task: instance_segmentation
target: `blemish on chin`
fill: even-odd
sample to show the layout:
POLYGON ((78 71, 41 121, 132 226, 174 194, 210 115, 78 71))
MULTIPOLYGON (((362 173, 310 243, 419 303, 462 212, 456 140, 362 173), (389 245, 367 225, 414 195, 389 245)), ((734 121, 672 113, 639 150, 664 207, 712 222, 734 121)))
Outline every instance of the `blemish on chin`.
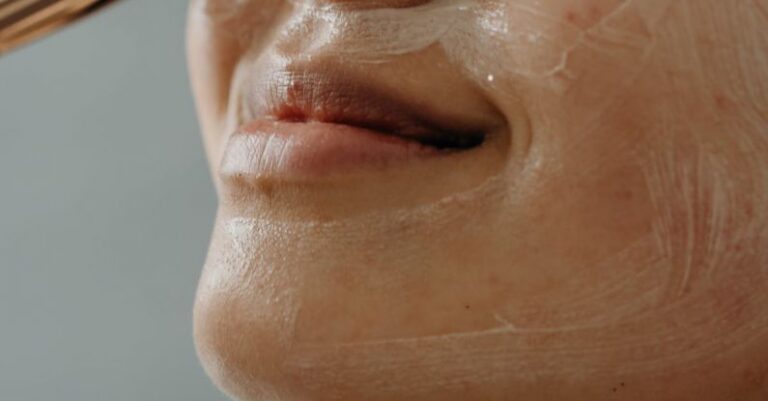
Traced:
POLYGON ((716 107, 719 111, 726 112, 732 111, 734 108, 734 104, 732 100, 726 95, 717 91, 713 96, 713 99, 716 107))
POLYGON ((261 179, 256 182, 256 186, 261 194, 262 194, 268 199, 273 198, 275 190, 275 183, 273 180, 265 179, 261 179))
POLYGON ((576 25, 579 19, 577 15, 574 11, 570 10, 565 13, 565 14, 564 18, 566 22, 576 25))

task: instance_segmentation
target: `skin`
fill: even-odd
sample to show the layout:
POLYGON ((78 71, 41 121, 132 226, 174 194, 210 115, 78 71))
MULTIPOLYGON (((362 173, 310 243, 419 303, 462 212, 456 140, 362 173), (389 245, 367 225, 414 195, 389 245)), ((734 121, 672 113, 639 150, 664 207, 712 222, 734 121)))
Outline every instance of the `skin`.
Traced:
POLYGON ((402 52, 371 52, 351 33, 341 33, 313 49, 314 30, 288 30, 303 11, 294 4, 277 1, 198 0, 191 3, 188 36, 191 76, 207 152, 221 203, 195 306, 195 336, 199 355, 209 375, 226 393, 239 400, 648 400, 747 401, 768 399, 768 116, 768 5, 764 0, 714 1, 505 0, 477 2, 459 40, 449 32, 434 42, 402 52), (396 90, 400 97, 432 104, 438 99, 452 99, 443 106, 496 129, 489 145, 455 157, 352 172, 347 176, 303 184, 269 177, 249 186, 221 175, 220 163, 229 136, 241 122, 236 111, 248 106, 248 94, 268 73, 305 65, 334 74, 359 77, 396 90))

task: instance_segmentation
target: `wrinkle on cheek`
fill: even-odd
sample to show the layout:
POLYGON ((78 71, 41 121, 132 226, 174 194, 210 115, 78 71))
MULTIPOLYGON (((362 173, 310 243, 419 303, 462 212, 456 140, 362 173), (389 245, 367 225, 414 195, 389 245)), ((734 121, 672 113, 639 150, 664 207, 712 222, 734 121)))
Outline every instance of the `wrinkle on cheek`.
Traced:
POLYGON ((494 372, 511 377, 563 374, 572 377, 621 371, 626 373, 651 372, 672 367, 693 366, 731 351, 765 334, 767 321, 760 307, 764 300, 765 283, 742 277, 754 265, 733 265, 706 284, 691 280, 696 285, 685 294, 671 299, 665 294, 670 283, 679 284, 673 273, 680 267, 670 266, 677 261, 655 253, 653 237, 638 242, 628 249, 601 263, 607 271, 634 266, 624 278, 622 274, 589 284, 583 293, 575 292, 559 302, 539 304, 529 311, 514 308, 497 311, 498 327, 486 330, 449 333, 440 335, 328 344, 298 343, 288 364, 316 374, 324 362, 336 363, 341 356, 347 366, 356 366, 353 370, 376 369, 380 372, 402 365, 417 365, 438 377, 452 377, 467 381, 490 380, 488 374, 494 372), (530 326, 525 323, 529 312, 535 317, 546 314, 549 326, 530 326), (444 360, 462 360, 462 366, 432 366, 444 360), (377 365, 383 353, 392 365, 377 365), (623 360, 619 367, 610 361, 616 358, 623 360), (493 366, 492 372, 479 368, 493 366), (648 339, 646 333, 655 333, 648 339))
POLYGON ((654 151, 645 156, 643 169, 655 212, 653 230, 657 253, 663 256, 666 275, 662 300, 669 304, 689 307, 688 318, 700 314, 696 328, 732 347, 766 337, 768 326, 764 306, 768 301, 768 229, 768 136, 765 132, 767 99, 761 89, 766 81, 766 70, 761 67, 768 51, 767 34, 757 26, 755 10, 745 2, 733 9, 723 10, 711 3, 680 2, 672 13, 678 25, 665 31, 667 42, 662 50, 668 66, 679 69, 674 72, 687 79, 669 79, 669 95, 660 99, 650 131, 655 135, 654 151))
POLYGON ((667 297, 675 298, 687 294, 701 280, 713 280, 716 269, 732 265, 740 244, 755 234, 749 230, 745 232, 734 230, 735 223, 733 213, 736 203, 733 192, 727 188, 728 176, 717 159, 699 150, 692 150, 693 157, 675 152, 652 154, 646 168, 647 182, 657 217, 653 228, 658 250, 670 263, 678 268, 672 269, 667 297), (694 160, 683 160, 690 157, 694 160))
POLYGON ((729 165, 712 154, 684 152, 680 154, 652 154, 643 169, 658 218, 652 234, 639 240, 626 249, 599 262, 600 280, 585 281, 583 288, 551 303, 543 302, 524 310, 518 306, 494 310, 498 326, 484 330, 447 333, 440 335, 320 344, 308 342, 296 343, 285 363, 297 381, 308 388, 335 388, 344 395, 363 387, 374 393, 419 395, 438 388, 455 391, 471 386, 501 385, 522 386, 548 374, 573 379, 619 375, 652 374, 680 369, 684 371, 740 352, 754 342, 767 338, 768 318, 764 312, 768 282, 755 258, 764 260, 764 254, 755 254, 764 238, 765 212, 749 215, 744 208, 745 202, 762 201, 758 185, 742 195, 733 189, 750 187, 736 184, 728 172, 729 165), (743 228, 739 225, 753 217, 757 219, 743 228), (457 365, 446 361, 463 361, 457 365))
POLYGON ((447 44, 448 53, 455 52, 459 59, 470 52, 485 65, 472 65, 473 69, 480 70, 484 73, 491 71, 496 75, 516 77, 536 86, 546 86, 551 89, 564 90, 591 70, 604 74, 608 71, 622 72, 620 79, 626 80, 632 71, 640 67, 654 45, 656 28, 670 0, 658 0, 640 1, 626 0, 622 1, 581 2, 586 6, 579 8, 565 8, 544 2, 539 3, 523 2, 505 2, 491 3, 488 9, 479 10, 473 27, 467 30, 476 36, 473 43, 484 43, 478 49, 462 48, 459 42, 447 44), (581 67, 583 57, 589 57, 589 68, 581 67), (489 60, 487 54, 504 55, 489 60), (617 63, 621 63, 626 68, 616 68, 617 63))
POLYGON ((663 278, 657 268, 660 260, 658 254, 654 252, 649 237, 642 237, 621 250, 588 267, 572 267, 582 273, 570 278, 572 284, 561 292, 568 294, 558 298, 540 299, 535 302, 508 306, 497 309, 497 318, 509 333, 532 334, 554 334, 568 332, 576 332, 610 327, 649 312, 657 303, 659 296, 659 282, 663 278))
POLYGON ((645 171, 658 216, 655 226, 660 251, 683 269, 669 295, 686 293, 696 280, 715 280, 718 270, 731 270, 740 265, 752 266, 750 270, 742 273, 761 282, 755 275, 765 264, 768 240, 765 227, 768 223, 768 137, 764 128, 768 125, 768 99, 766 95, 768 76, 768 34, 759 15, 757 2, 747 0, 723 10, 719 2, 681 1, 671 14, 676 24, 665 29, 666 44, 660 50, 667 67, 668 92, 655 107, 655 121, 650 130, 657 137, 658 152, 648 155, 645 171), (748 254, 752 263, 739 260, 748 254))
POLYGON ((494 312, 499 326, 488 330, 448 333, 441 335, 325 344, 297 343, 286 363, 298 381, 309 388, 335 388, 346 394, 362 387, 385 394, 425 394, 438 388, 456 392, 469 386, 534 383, 537 378, 552 375, 576 380, 614 375, 652 375, 675 370, 685 372, 747 351, 768 336, 768 316, 763 309, 768 301, 768 277, 765 272, 768 182, 765 178, 765 160, 742 160, 747 141, 731 140, 708 142, 706 137, 697 137, 670 120, 661 120, 659 130, 669 142, 660 150, 649 154, 642 167, 655 214, 652 234, 599 264, 598 271, 617 272, 558 303, 542 304, 528 311, 517 308, 500 308, 494 312), (543 313, 548 314, 549 326, 530 326, 528 317, 543 313), (463 361, 455 365, 446 361, 463 361))

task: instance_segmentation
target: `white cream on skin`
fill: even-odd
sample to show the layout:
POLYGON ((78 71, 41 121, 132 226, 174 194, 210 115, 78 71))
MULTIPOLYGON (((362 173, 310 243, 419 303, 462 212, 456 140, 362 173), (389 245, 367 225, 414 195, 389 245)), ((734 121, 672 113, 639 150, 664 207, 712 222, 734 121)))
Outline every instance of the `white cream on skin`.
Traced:
MULTIPOLYGON (((331 223, 274 221, 244 216, 228 216, 222 222, 224 259, 209 261, 207 286, 223 285, 221 291, 249 291, 261 287, 267 292, 265 308, 280 308, 269 316, 287 334, 281 344, 290 356, 287 365, 301 372, 308 388, 333 386, 345 377, 381 386, 382 393, 415 394, 442 377, 441 386, 460 388, 462 383, 491 383, 561 374, 571 377, 660 372, 665 369, 693 367, 707 359, 743 350, 768 330, 768 316, 760 306, 768 303, 768 250, 762 247, 768 239, 768 162, 762 158, 768 146, 767 121, 758 104, 764 100, 767 53, 753 50, 768 45, 768 33, 758 34, 766 16, 746 6, 711 14, 713 27, 737 21, 754 26, 753 36, 741 38, 743 45, 724 48, 726 55, 697 54, 688 31, 673 32, 664 21, 703 14, 707 5, 666 0, 621 1, 591 22, 569 24, 547 11, 547 2, 483 2, 439 0, 422 6, 405 9, 350 10, 347 6, 298 3, 281 33, 302 42, 304 57, 331 52, 352 62, 380 63, 437 45, 483 87, 493 90, 524 86, 534 102, 525 105, 541 114, 533 133, 555 131, 581 138, 591 130, 602 129, 619 107, 614 101, 657 67, 660 59, 678 59, 679 73, 698 76, 691 90, 701 92, 701 104, 690 104, 689 100, 655 99, 668 113, 641 128, 660 132, 665 151, 627 152, 643 178, 655 216, 646 234, 627 242, 627 246, 584 268, 600 277, 562 298, 530 305, 519 298, 493 312, 494 326, 483 330, 334 343, 303 341, 297 329, 301 317, 303 278, 277 268, 288 261, 297 266, 341 266, 360 262, 344 254, 343 247, 362 248, 357 238, 384 238, 404 221, 414 228, 410 237, 450 235, 462 222, 467 203, 491 210, 519 207, 519 188, 535 182, 546 165, 532 152, 523 171, 504 171, 472 190, 414 208, 373 213, 331 223), (575 97, 591 99, 576 105, 559 122, 546 119, 547 112, 563 111, 547 102, 550 96, 575 97), (738 112, 724 113, 719 102, 711 102, 711 92, 722 92, 742 101, 738 112), (332 238, 339 243, 295 244, 296 238, 332 238), (732 76, 734 82, 756 83, 746 87, 722 87, 722 75, 732 76), (323 370, 343 355, 347 371, 323 370), (531 350, 530 341, 546 333, 547 345, 531 350), (604 361, 605 354, 623 355, 621 365, 604 361), (258 247, 273 247, 284 253, 263 256, 258 247), (381 372, 393 375, 388 384, 375 380, 381 372), (315 253, 340 260, 305 260, 315 253), (691 109, 699 110, 701 119, 690 122, 691 109), (718 66, 723 58, 735 60, 732 67, 718 66), (313 246, 339 248, 338 255, 313 246), (543 308, 550 313, 548 319, 537 318, 543 308), (282 294, 280 288, 296 288, 296 293, 282 294), (366 235, 355 235, 361 226, 366 235)), ((402 283, 417 276, 414 272, 390 271, 380 285, 396 291, 402 283)), ((464 235, 473 230, 499 230, 519 224, 514 218, 500 213, 489 226, 465 229, 464 235)), ((420 250, 408 249, 408 237, 392 240, 392 246, 402 246, 405 254, 419 255, 420 250)), ((574 172, 574 181, 589 176, 590 171, 574 172)), ((360 281, 377 273, 360 270, 360 281)), ((584 145, 574 138, 572 152, 584 145)), ((450 243, 450 239, 436 237, 437 242, 450 243)))
POLYGON ((552 1, 536 3, 521 2, 456 0, 435 0, 424 5, 408 8, 359 10, 346 5, 321 5, 308 1, 293 1, 296 8, 283 31, 284 35, 301 35, 304 41, 302 54, 309 55, 320 52, 332 52, 347 60, 361 62, 386 62, 393 57, 420 51, 434 45, 440 46, 457 64, 465 65, 488 82, 493 83, 487 76, 524 77, 539 81, 556 77, 573 79, 575 72, 568 71, 569 58, 576 52, 591 47, 606 54, 629 50, 650 49, 654 43, 653 31, 669 6, 670 0, 629 1, 617 2, 614 8, 601 11, 599 19, 584 27, 565 23, 559 17, 548 14, 552 1), (496 57, 489 61, 486 54, 514 54, 516 57, 496 57), (549 48, 547 57, 535 49, 542 47, 549 48), (534 57, 520 58, 520 54, 530 54, 534 57))

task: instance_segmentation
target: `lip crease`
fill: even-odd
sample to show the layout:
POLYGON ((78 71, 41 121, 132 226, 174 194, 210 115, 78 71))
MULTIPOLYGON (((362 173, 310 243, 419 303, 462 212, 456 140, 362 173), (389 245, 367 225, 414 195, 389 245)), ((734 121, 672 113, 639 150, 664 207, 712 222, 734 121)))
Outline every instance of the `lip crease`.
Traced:
POLYGON ((329 75, 313 72, 280 71, 269 76, 268 83, 251 93, 256 98, 242 99, 244 110, 244 123, 230 138, 224 153, 221 172, 224 177, 255 178, 267 176, 289 178, 309 178, 347 173, 366 168, 382 168, 398 163, 447 155, 481 146, 485 139, 485 131, 452 116, 435 114, 426 104, 410 103, 382 90, 365 85, 354 79, 337 79, 329 75))

